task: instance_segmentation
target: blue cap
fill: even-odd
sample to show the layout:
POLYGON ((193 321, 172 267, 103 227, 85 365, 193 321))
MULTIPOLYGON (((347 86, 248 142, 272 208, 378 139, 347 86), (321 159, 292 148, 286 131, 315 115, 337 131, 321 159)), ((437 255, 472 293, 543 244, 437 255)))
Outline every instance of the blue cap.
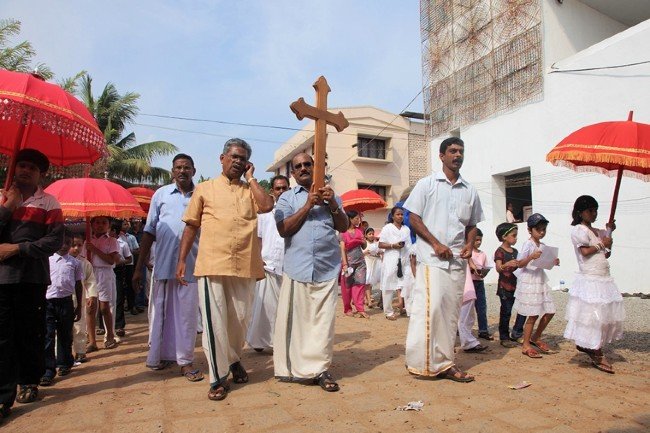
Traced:
POLYGON ((534 227, 541 223, 543 223, 548 224, 549 222, 544 216, 539 213, 533 213, 527 220, 527 226, 530 228, 534 227))

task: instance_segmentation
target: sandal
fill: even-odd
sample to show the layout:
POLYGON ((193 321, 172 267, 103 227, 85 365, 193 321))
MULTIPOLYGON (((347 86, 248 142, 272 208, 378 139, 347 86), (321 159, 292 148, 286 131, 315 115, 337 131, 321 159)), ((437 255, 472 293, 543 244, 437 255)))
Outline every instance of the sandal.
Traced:
POLYGON ((98 351, 99 349, 97 345, 95 344, 88 344, 86 347, 86 354, 87 354, 98 351))
POLYGON ((358 312, 357 315, 358 318, 367 319, 371 318, 370 317, 367 313, 363 312, 358 312))
POLYGON ((233 376, 233 382, 239 384, 248 383, 249 379, 248 375, 245 369, 239 361, 234 363, 230 366, 230 370, 233 376))
POLYGON ((109 340, 104 343, 104 348, 107 349, 112 349, 116 348, 118 344, 116 340, 114 338, 113 340, 109 340))
POLYGON ((155 365, 146 365, 147 367, 148 368, 154 371, 159 371, 164 369, 172 365, 174 362, 166 360, 164 360, 159 362, 159 364, 155 365))
POLYGON ((551 352, 550 348, 548 344, 540 340, 539 340, 535 342, 531 340, 530 343, 533 346, 538 349, 538 351, 544 354, 548 354, 551 352))
POLYGON ((397 320, 397 315, 393 314, 389 315, 386 315, 386 319, 389 320, 393 321, 397 320))
POLYGON ((16 401, 20 403, 29 403, 33 402, 37 399, 38 395, 38 386, 34 384, 29 385, 20 385, 20 388, 16 398, 16 401))
POLYGON ((181 369, 181 375, 183 375, 188 381, 193 382, 197 382, 203 380, 204 376, 202 372, 198 369, 192 369, 192 365, 190 364, 191 365, 182 366, 181 369))
POLYGON ((332 376, 328 371, 325 371, 315 378, 315 382, 324 390, 328 392, 336 392, 340 390, 339 386, 332 376))
POLYGON ((531 358, 542 358, 542 355, 537 352, 536 350, 531 347, 531 348, 522 351, 522 354, 527 356, 531 358))
POLYGON ((45 376, 44 376, 40 379, 39 384, 41 386, 51 386, 53 383, 53 377, 45 376))
POLYGON ((480 353, 486 351, 488 348, 488 346, 485 346, 479 343, 480 344, 476 346, 469 349, 465 349, 464 352, 469 353, 480 353))
POLYGON ((601 349, 597 349, 599 350, 594 351, 593 355, 590 355, 592 361, 592 365, 599 370, 611 374, 615 374, 611 364, 606 360, 603 354, 601 349))
POLYGON ((437 378, 442 379, 446 379, 462 383, 467 383, 471 382, 475 380, 475 378, 467 373, 462 371, 455 366, 452 367, 445 371, 436 375, 437 378))
POLYGON ((215 401, 225 400, 230 389, 228 385, 224 383, 218 384, 211 386, 208 395, 208 399, 215 401))
POLYGON ((96 335, 105 335, 106 331, 104 329, 98 328, 96 331, 96 335))
POLYGON ((478 334, 478 338, 484 339, 489 341, 493 341, 494 339, 495 338, 488 333, 482 333, 482 332, 478 334))

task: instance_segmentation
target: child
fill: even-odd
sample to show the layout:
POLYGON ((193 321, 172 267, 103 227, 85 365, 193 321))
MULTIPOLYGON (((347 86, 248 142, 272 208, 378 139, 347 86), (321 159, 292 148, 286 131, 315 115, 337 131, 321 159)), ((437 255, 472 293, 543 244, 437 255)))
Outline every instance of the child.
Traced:
POLYGON ((73 302, 73 293, 81 300, 82 292, 82 286, 83 270, 80 262, 68 254, 72 243, 72 234, 66 230, 62 248, 49 258, 51 283, 47 288, 46 299, 45 373, 40 380, 40 386, 48 386, 52 385, 56 372, 57 366, 59 376, 65 376, 69 374, 74 364, 74 359, 72 353, 72 334, 73 324, 81 318, 81 308, 79 303, 75 309, 73 302), (55 355, 55 343, 56 345, 56 358, 55 355))
POLYGON ((115 264, 113 269, 115 274, 116 282, 115 321, 115 332, 117 337, 124 337, 126 324, 125 317, 125 311, 124 307, 126 297, 130 283, 129 273, 127 269, 128 265, 132 264, 133 256, 125 237, 120 236, 123 225, 120 220, 115 220, 111 225, 109 235, 117 240, 119 248, 119 259, 115 264))
POLYGON ((484 278, 487 273, 485 269, 488 263, 488 258, 486 254, 480 250, 483 234, 481 230, 477 228, 477 232, 474 244, 471 258, 468 262, 471 272, 471 277, 476 297, 475 302, 475 306, 478 324, 478 337, 490 341, 494 340, 488 330, 486 297, 485 293, 484 278))
POLYGON ((474 323, 474 317, 472 313, 477 296, 475 290, 472 278, 472 271, 468 262, 466 274, 466 278, 463 296, 463 302, 460 310, 458 322, 458 333, 461 343, 461 347, 465 352, 472 353, 479 353, 485 351, 488 347, 481 344, 476 337, 473 336, 472 331, 474 323))
POLYGON ((591 359, 594 367, 610 374, 614 373, 612 366, 604 357, 602 348, 605 344, 622 338, 625 315, 622 297, 609 271, 609 264, 607 260, 611 253, 612 243, 611 233, 616 227, 614 223, 606 224, 607 230, 594 229, 591 224, 597 219, 598 202, 591 196, 581 196, 576 200, 572 213, 573 219, 571 237, 579 267, 579 272, 569 290, 569 299, 566 312, 567 325, 564 333, 564 337, 575 341, 577 350, 586 353, 591 359))
POLYGON ((73 332, 73 347, 75 354, 75 361, 83 363, 87 361, 86 353, 97 351, 96 339, 94 331, 87 335, 87 329, 95 329, 95 317, 97 313, 97 292, 95 276, 91 263, 84 257, 80 254, 83 248, 84 238, 83 234, 74 234, 73 241, 69 254, 81 263, 83 271, 83 276, 82 283, 83 289, 81 299, 76 299, 77 305, 81 305, 81 320, 75 322, 73 332))
POLYGON ((380 284, 381 274, 381 258, 382 252, 379 248, 379 245, 375 237, 375 230, 369 226, 365 231, 364 235, 368 246, 363 250, 366 264, 366 292, 365 290, 366 303, 369 307, 373 307, 372 292, 373 286, 380 284))
MULTIPOLYGON (((99 216, 91 218, 91 226, 93 233, 90 242, 86 242, 85 246, 87 253, 91 254, 91 260, 97 283, 97 288, 99 303, 99 309, 103 318, 106 331, 105 349, 114 349, 117 345, 114 330, 114 316, 113 311, 115 307, 116 297, 116 282, 113 270, 114 265, 120 261, 119 245, 116 239, 109 236, 109 218, 105 216, 99 216)), ((87 330, 89 334, 95 332, 94 328, 87 330)))
POLYGON ((516 225, 512 223, 502 223, 497 226, 496 232, 496 236, 502 243, 495 252, 494 257, 496 270, 499 273, 497 295, 499 296, 501 303, 499 325, 500 344, 505 347, 510 348, 516 345, 512 342, 517 340, 517 333, 523 333, 523 325, 525 321, 525 316, 518 315, 514 325, 512 334, 509 334, 509 325, 512 308, 514 303, 517 278, 514 273, 518 266, 517 258, 518 252, 513 246, 516 244, 518 230, 516 225))
MULTIPOLYGON (((531 236, 522 246, 522 251, 518 254, 519 267, 517 292, 514 307, 518 313, 527 317, 524 329, 522 353, 531 358, 542 358, 538 352, 546 354, 550 353, 549 346, 541 340, 541 335, 554 315, 556 310, 551 296, 547 278, 544 269, 533 266, 529 263, 541 256, 541 249, 545 246, 540 240, 545 236, 548 222, 542 214, 536 213, 527 218, 528 230, 531 236), (541 318, 533 335, 534 324, 541 315, 541 318)), ((559 259, 556 259, 555 265, 559 265, 559 259)))

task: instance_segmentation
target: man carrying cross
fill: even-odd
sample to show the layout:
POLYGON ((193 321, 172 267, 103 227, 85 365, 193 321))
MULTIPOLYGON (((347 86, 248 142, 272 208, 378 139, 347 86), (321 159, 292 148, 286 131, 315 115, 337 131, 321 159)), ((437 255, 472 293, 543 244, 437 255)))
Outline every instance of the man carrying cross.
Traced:
POLYGON ((341 200, 328 185, 312 192, 314 161, 310 155, 301 152, 292 159, 292 174, 298 185, 280 196, 275 213, 278 231, 285 240, 284 276, 279 298, 274 338, 274 375, 282 381, 313 381, 329 392, 338 391, 339 387, 328 371, 332 359, 335 315, 337 296, 337 278, 340 272, 341 256, 336 231, 343 232, 348 228, 348 219, 341 207, 341 200))

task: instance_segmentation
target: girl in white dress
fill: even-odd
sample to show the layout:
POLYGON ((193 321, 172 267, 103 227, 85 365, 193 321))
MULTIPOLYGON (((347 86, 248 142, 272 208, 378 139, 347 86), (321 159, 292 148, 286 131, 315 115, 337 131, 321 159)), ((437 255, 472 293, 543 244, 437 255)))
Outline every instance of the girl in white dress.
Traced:
POLYGON ((613 374, 614 370, 603 354, 603 345, 622 338, 625 315, 622 297, 609 271, 609 264, 607 260, 611 253, 612 243, 611 232, 616 228, 614 223, 606 224, 607 230, 594 229, 591 225, 597 218, 598 203, 592 196, 580 196, 575 202, 572 214, 573 219, 571 237, 579 267, 579 271, 569 291, 569 299, 566 312, 567 326, 564 333, 564 337, 575 341, 577 350, 586 353, 591 358, 593 366, 602 371, 613 374))
MULTIPOLYGON (((547 277, 544 269, 535 267, 531 262, 541 256, 541 252, 545 245, 541 241, 545 234, 549 222, 542 214, 536 213, 528 218, 527 222, 528 230, 531 236, 523 245, 518 255, 517 288, 515 295, 514 309, 520 314, 527 317, 524 327, 522 353, 531 358, 542 358, 539 352, 547 354, 551 353, 548 344, 541 340, 541 335, 554 315, 556 311, 547 277), (534 324, 540 318, 535 333, 533 334, 534 324)), ((555 266, 559 265, 559 259, 555 259, 555 266)))
POLYGON ((411 248, 410 229, 403 224, 404 215, 402 207, 393 207, 389 216, 389 222, 382 229, 379 241, 379 247, 384 250, 384 254, 381 269, 381 284, 383 307, 387 319, 396 320, 401 311, 395 312, 392 307, 392 299, 396 290, 399 297, 402 290, 407 290, 414 281, 413 275, 410 263, 410 252, 411 248))
POLYGON ((373 228, 369 227, 365 229, 366 247, 363 251, 366 264, 366 290, 365 294, 366 298, 366 303, 370 308, 372 305, 372 292, 373 286, 379 285, 381 278, 381 259, 382 251, 379 247, 379 243, 375 237, 375 233, 373 228))

